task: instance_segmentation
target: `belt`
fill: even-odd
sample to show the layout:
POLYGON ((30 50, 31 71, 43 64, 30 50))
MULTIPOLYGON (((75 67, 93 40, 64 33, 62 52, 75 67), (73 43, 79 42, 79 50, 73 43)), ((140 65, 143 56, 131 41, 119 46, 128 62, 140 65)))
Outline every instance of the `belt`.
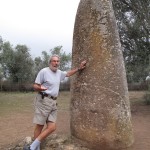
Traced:
POLYGON ((57 98, 58 97, 54 97, 52 96, 47 94, 47 93, 40 92, 38 93, 42 96, 42 100, 44 97, 47 97, 51 99, 56 100, 57 98))

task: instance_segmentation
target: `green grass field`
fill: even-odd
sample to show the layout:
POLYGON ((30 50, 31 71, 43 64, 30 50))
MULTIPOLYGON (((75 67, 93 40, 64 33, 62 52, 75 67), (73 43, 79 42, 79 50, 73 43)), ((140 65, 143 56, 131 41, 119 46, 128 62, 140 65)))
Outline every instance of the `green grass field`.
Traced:
MULTIPOLYGON (((0 116, 9 115, 11 113, 20 112, 18 113, 31 112, 33 109, 33 104, 34 98, 36 94, 36 92, 23 93, 19 92, 0 92, 0 116)), ((71 96, 69 91, 67 92, 60 92, 59 96, 57 102, 58 100, 58 109, 60 110, 64 110, 69 111, 70 100, 70 96, 71 96)), ((144 98, 145 92, 141 92, 139 91, 137 92, 129 92, 131 105, 139 104, 143 104, 144 102, 144 98)))
POLYGON ((30 111, 32 109, 32 105, 34 97, 34 93, 30 93, 10 92, 4 93, 6 92, 0 92, 0 116, 5 115, 9 115, 9 113, 19 112, 19 113, 27 111, 30 111))
MULTIPOLYGON (((36 92, 23 93, 19 92, 0 92, 0 116, 10 115, 8 114, 18 112, 20 113, 29 112, 33 110, 33 104, 34 98, 36 94, 36 92)), ((69 110, 70 92, 60 92, 58 99, 58 109, 69 110)))

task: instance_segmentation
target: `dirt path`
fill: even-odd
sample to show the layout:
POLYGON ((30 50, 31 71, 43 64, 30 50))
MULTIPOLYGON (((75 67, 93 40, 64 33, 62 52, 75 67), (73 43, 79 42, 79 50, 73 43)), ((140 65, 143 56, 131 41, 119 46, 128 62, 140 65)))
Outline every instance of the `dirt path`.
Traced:
POLYGON ((131 150, 149 150, 150 148, 150 106, 134 106, 132 109, 132 120, 134 132, 134 135, 135 141, 133 145, 130 149, 131 150))
MULTIPOLYGON (((11 116, 4 118, 0 118, 0 150, 5 150, 11 144, 16 143, 23 140, 26 136, 32 136, 32 133, 34 128, 32 122, 32 114, 30 113, 26 113, 24 114, 11 114, 11 116)), ((129 149, 132 150, 149 150, 150 148, 150 106, 135 106, 131 108, 132 112, 132 122, 133 124, 135 141, 133 146, 129 149)), ((69 122, 70 116, 69 118, 69 113, 70 112, 61 110, 61 111, 58 112, 58 114, 57 131, 55 132, 62 134, 68 134, 70 133, 69 126, 69 122)))

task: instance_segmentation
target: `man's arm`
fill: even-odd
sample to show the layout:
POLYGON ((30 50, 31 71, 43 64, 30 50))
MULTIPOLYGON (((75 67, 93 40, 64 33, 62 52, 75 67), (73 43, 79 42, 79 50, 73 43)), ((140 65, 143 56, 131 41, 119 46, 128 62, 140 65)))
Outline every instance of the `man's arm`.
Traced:
POLYGON ((86 61, 83 61, 83 63, 82 61, 79 67, 80 68, 76 68, 71 70, 67 72, 66 77, 70 77, 71 76, 77 72, 84 69, 86 66, 86 61))
POLYGON ((40 84, 35 83, 34 82, 33 87, 35 91, 40 91, 38 92, 43 91, 47 90, 47 88, 46 88, 40 84))

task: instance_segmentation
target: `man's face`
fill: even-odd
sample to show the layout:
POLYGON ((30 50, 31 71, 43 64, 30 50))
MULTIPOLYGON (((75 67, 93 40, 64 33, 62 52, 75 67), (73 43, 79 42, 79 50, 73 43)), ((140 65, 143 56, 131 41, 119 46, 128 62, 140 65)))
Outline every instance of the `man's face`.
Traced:
POLYGON ((52 57, 50 63, 50 69, 55 72, 56 72, 59 66, 60 62, 60 61, 58 57, 52 57))

